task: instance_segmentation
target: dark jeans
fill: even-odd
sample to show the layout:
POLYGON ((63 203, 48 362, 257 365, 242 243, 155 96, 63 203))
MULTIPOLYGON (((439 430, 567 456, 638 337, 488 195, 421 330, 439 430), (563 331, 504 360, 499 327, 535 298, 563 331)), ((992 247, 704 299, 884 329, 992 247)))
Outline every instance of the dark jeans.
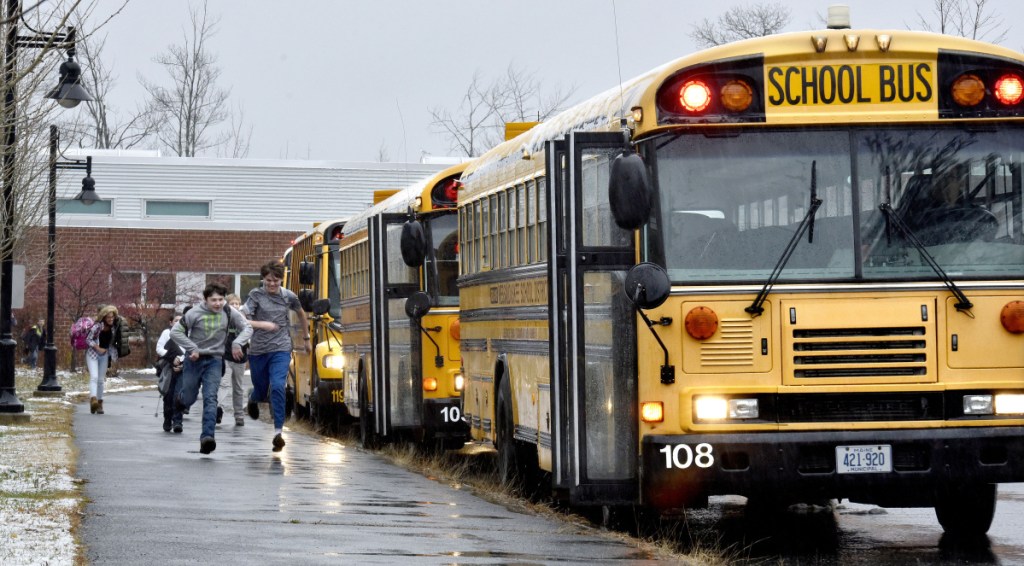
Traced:
POLYGON ((182 380, 181 379, 182 372, 174 372, 169 363, 163 371, 171 373, 171 379, 168 391, 163 398, 163 408, 165 419, 170 418, 172 423, 177 425, 182 423, 183 415, 180 408, 176 407, 174 401, 180 393, 182 380))

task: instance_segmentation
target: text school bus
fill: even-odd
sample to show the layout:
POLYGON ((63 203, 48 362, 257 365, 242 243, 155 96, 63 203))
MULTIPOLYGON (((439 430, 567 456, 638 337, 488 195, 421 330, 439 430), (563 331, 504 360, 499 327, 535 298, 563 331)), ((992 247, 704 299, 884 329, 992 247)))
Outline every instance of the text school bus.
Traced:
POLYGON ((482 156, 466 170, 459 198, 464 411, 474 438, 495 443, 503 476, 537 479, 536 470, 550 471, 552 486, 580 505, 641 505, 660 510, 701 506, 710 495, 739 494, 774 505, 841 498, 887 506, 934 506, 940 523, 950 533, 983 533, 993 520, 997 483, 1024 481, 1024 192, 1024 55, 960 38, 905 31, 829 29, 767 37, 721 46, 676 60, 579 105, 482 156))
POLYGON ((287 275, 285 285, 298 295, 307 313, 309 328, 297 329, 299 335, 310 334, 313 347, 310 354, 300 348, 293 349, 288 384, 292 392, 293 409, 299 417, 307 417, 316 424, 335 427, 348 420, 342 371, 344 360, 340 330, 341 302, 339 291, 339 244, 344 224, 344 219, 318 223, 310 230, 295 239, 285 258, 287 275))
POLYGON ((461 415, 460 396, 463 385, 459 342, 457 225, 455 203, 464 164, 450 167, 393 195, 348 221, 340 247, 340 266, 342 309, 341 326, 345 356, 346 404, 351 414, 359 418, 362 443, 367 446, 401 437, 452 447, 462 447, 468 435, 461 415))

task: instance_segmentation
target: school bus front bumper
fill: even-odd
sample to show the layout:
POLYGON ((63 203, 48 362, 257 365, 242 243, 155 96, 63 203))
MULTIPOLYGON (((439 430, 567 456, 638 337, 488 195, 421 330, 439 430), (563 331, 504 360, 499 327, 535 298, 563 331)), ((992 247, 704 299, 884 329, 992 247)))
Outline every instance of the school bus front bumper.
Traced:
POLYGON ((807 502, 838 498, 893 507, 932 507, 937 489, 946 486, 1024 481, 1024 426, 929 429, 873 430, 810 432, 664 435, 645 436, 641 443, 643 503, 662 510, 701 506, 708 496, 731 494, 772 498, 784 503, 807 502))

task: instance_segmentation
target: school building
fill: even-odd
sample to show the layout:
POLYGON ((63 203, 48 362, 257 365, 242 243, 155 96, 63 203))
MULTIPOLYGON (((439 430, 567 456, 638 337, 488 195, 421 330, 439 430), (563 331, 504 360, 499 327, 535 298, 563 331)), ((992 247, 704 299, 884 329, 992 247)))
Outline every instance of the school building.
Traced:
MULTIPOLYGON (((73 198, 80 192, 84 170, 59 171, 57 191, 55 338, 60 368, 70 360, 69 327, 81 315, 93 316, 99 304, 116 304, 128 323, 133 337, 133 354, 125 362, 127 366, 147 364, 142 349, 154 343, 174 310, 197 301, 207 282, 219 281, 243 297, 259 283, 259 267, 271 259, 281 258, 294 237, 310 229, 315 222, 347 217, 371 205, 374 190, 400 188, 445 167, 446 163, 354 163, 322 161, 227 159, 161 157, 152 152, 109 152, 89 150, 77 155, 66 153, 64 159, 83 159, 86 153, 93 156, 92 174, 100 201, 87 206, 73 198)), ((25 307, 14 310, 16 337, 35 320, 46 319, 46 256, 47 222, 44 212, 41 225, 31 230, 23 245, 15 253, 15 263, 25 265, 25 307)))

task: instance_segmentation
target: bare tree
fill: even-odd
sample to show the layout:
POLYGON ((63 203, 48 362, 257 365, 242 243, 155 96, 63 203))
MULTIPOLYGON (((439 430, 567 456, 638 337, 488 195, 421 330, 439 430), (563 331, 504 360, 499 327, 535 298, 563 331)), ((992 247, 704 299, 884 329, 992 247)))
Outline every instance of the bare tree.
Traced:
POLYGON ((988 0, 933 0, 931 12, 927 14, 917 13, 921 28, 930 31, 973 39, 999 43, 1005 40, 1009 29, 1007 24, 993 13, 988 0))
POLYGON ((103 53, 107 36, 88 35, 78 42, 78 54, 82 61, 84 79, 94 100, 85 103, 86 112, 78 114, 78 120, 63 122, 62 129, 74 138, 79 146, 103 149, 129 149, 149 141, 161 123, 151 104, 138 105, 135 110, 124 115, 110 105, 110 95, 116 85, 116 79, 103 53))
POLYGON ((781 2, 762 2, 744 6, 738 6, 731 8, 714 20, 705 19, 698 24, 692 26, 689 36, 701 47, 711 47, 739 40, 765 36, 780 32, 790 21, 791 10, 781 2))
POLYGON ((216 64, 216 57, 208 43, 215 34, 219 18, 209 16, 207 2, 200 8, 191 7, 191 28, 185 30, 182 44, 169 46, 168 51, 153 60, 164 67, 170 77, 172 85, 168 88, 141 77, 140 81, 149 94, 154 108, 162 117, 163 125, 157 133, 159 140, 178 156, 193 157, 206 150, 227 143, 231 134, 217 131, 216 127, 230 117, 227 103, 230 91, 218 88, 217 83, 221 70, 216 64))
POLYGON ((218 155, 231 158, 244 158, 248 156, 250 148, 253 129, 252 124, 246 125, 245 118, 244 108, 239 104, 237 110, 230 115, 228 133, 224 144, 218 150, 218 155))
POLYGON ((390 162, 390 153, 385 140, 382 140, 380 145, 378 148, 377 162, 381 163, 385 163, 390 162))
POLYGON ((479 70, 475 72, 458 108, 453 111, 441 106, 431 109, 432 127, 449 139, 451 150, 470 157, 479 155, 484 151, 503 140, 505 124, 509 122, 530 121, 543 121, 559 111, 576 92, 575 86, 545 93, 534 73, 510 64, 503 76, 486 86, 479 70))

